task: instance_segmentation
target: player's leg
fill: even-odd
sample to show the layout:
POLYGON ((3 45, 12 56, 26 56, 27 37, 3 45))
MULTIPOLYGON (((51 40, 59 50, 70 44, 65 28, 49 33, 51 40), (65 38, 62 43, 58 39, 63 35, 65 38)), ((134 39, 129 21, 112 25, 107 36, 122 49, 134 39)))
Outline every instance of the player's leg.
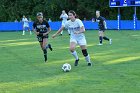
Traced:
MULTIPOLYGON (((53 49, 51 45, 52 44, 47 44, 46 47, 47 50, 49 48, 52 52, 53 49)), ((45 37, 48 38, 48 36, 45 37)))
POLYGON ((43 52, 43 42, 39 42, 40 44, 41 49, 43 52))
POLYGON ((48 41, 48 39, 47 38, 43 38, 42 47, 42 49, 44 54, 45 62, 47 61, 47 52, 46 45, 48 41))
POLYGON ((88 53, 86 47, 86 45, 82 45, 80 46, 84 57, 85 57, 86 62, 87 60, 88 66, 91 66, 92 65, 89 54, 88 53))
POLYGON ((28 27, 28 31, 30 32, 30 36, 32 33, 29 26, 28 27))
POLYGON ((87 46, 86 39, 84 37, 82 40, 81 38, 78 42, 79 46, 80 45, 83 55, 84 56, 86 61, 87 61, 89 67, 90 66, 92 65, 89 54, 88 55, 86 44, 87 46))
POLYGON ((49 48, 52 52, 53 49, 51 45, 52 44, 47 44, 46 47, 47 50, 49 48))
POLYGON ((100 30, 99 33, 99 44, 97 45, 102 45, 103 37, 103 31, 100 30))
POLYGON ((24 24, 23 27, 23 31, 22 35, 25 35, 25 30, 26 28, 24 24))
POLYGON ((60 34, 61 37, 63 34, 63 29, 60 34))
POLYGON ((44 54, 45 63, 47 60, 47 51, 45 45, 45 43, 48 41, 44 39, 46 38, 42 39, 44 38, 39 36, 37 37, 40 44, 40 46, 44 54))
POLYGON ((109 41, 110 43, 111 45, 112 43, 112 39, 109 39, 109 38, 105 36, 105 32, 103 32, 103 39, 109 41))
POLYGON ((103 39, 109 41, 109 38, 105 36, 105 32, 103 32, 103 39))
POLYGON ((28 30, 30 32, 30 36, 32 33, 30 29, 29 24, 26 24, 26 26, 28 30))
POLYGON ((78 64, 79 58, 76 51, 75 52, 76 45, 77 43, 73 41, 71 41, 70 44, 70 50, 72 55, 74 56, 75 60, 75 61, 74 65, 77 66, 78 64))
POLYGON ((44 42, 44 46, 47 50, 48 48, 52 51, 53 50, 51 44, 48 44, 48 35, 43 37, 46 38, 47 38, 47 42, 45 44, 44 42))
POLYGON ((43 42, 39 42, 40 44, 40 46, 44 54, 45 63, 47 60, 47 54, 46 56, 47 52, 48 51, 43 48, 43 42))

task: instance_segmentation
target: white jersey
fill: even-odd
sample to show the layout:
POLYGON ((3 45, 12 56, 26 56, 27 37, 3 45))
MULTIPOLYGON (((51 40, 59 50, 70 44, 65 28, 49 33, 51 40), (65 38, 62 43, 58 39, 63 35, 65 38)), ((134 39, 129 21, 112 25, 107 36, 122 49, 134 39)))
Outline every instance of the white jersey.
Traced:
POLYGON ((61 14, 60 18, 62 18, 62 22, 66 22, 68 18, 68 16, 65 12, 65 14, 61 14))
POLYGON ((25 27, 29 27, 28 20, 27 18, 22 18, 23 26, 25 27))
POLYGON ((80 28, 84 26, 81 20, 79 19, 77 19, 73 22, 70 20, 67 21, 65 25, 62 25, 69 30, 71 35, 70 36, 70 42, 74 42, 73 41, 79 44, 80 45, 86 45, 86 42, 84 33, 76 34, 75 33, 76 31, 80 31, 80 28))

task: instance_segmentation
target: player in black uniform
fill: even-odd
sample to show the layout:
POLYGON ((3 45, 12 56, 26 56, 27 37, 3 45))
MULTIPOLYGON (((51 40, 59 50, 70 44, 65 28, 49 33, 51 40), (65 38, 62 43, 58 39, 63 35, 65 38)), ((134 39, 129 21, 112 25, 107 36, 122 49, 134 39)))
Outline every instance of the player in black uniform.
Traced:
POLYGON ((48 34, 50 33, 51 29, 47 21, 43 20, 43 15, 40 11, 38 14, 37 12, 37 22, 36 20, 33 24, 33 30, 37 36, 39 42, 41 47, 44 54, 45 62, 47 62, 47 48, 48 48, 52 51, 51 43, 50 45, 49 43, 46 47, 46 45, 48 42, 48 34))
POLYGON ((104 17, 100 16, 100 11, 96 11, 96 19, 91 20, 94 22, 96 22, 94 21, 98 22, 99 30, 99 41, 100 41, 98 45, 102 45, 102 41, 103 39, 109 41, 111 45, 112 43, 112 39, 110 39, 104 35, 105 30, 107 29, 105 19, 104 17))

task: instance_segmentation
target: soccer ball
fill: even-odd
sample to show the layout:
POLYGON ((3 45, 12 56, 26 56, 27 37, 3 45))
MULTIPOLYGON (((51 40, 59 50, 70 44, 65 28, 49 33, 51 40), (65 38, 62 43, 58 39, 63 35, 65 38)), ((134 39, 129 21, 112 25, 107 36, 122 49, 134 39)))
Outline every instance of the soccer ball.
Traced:
POLYGON ((71 69, 71 65, 67 63, 65 63, 64 65, 63 63, 62 70, 65 72, 69 72, 71 69))

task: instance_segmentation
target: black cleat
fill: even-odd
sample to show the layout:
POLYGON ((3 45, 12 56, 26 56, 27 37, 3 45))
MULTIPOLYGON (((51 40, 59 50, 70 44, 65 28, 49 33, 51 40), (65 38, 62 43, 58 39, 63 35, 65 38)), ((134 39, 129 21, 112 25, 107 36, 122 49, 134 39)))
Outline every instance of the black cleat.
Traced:
POLYGON ((88 63, 88 66, 92 66, 92 63, 88 63))
POLYGON ((74 65, 77 66, 78 66, 78 64, 79 58, 77 61, 76 59, 74 65))
POLYGON ((49 45, 48 43, 48 48, 52 51, 53 50, 50 43, 49 45))

